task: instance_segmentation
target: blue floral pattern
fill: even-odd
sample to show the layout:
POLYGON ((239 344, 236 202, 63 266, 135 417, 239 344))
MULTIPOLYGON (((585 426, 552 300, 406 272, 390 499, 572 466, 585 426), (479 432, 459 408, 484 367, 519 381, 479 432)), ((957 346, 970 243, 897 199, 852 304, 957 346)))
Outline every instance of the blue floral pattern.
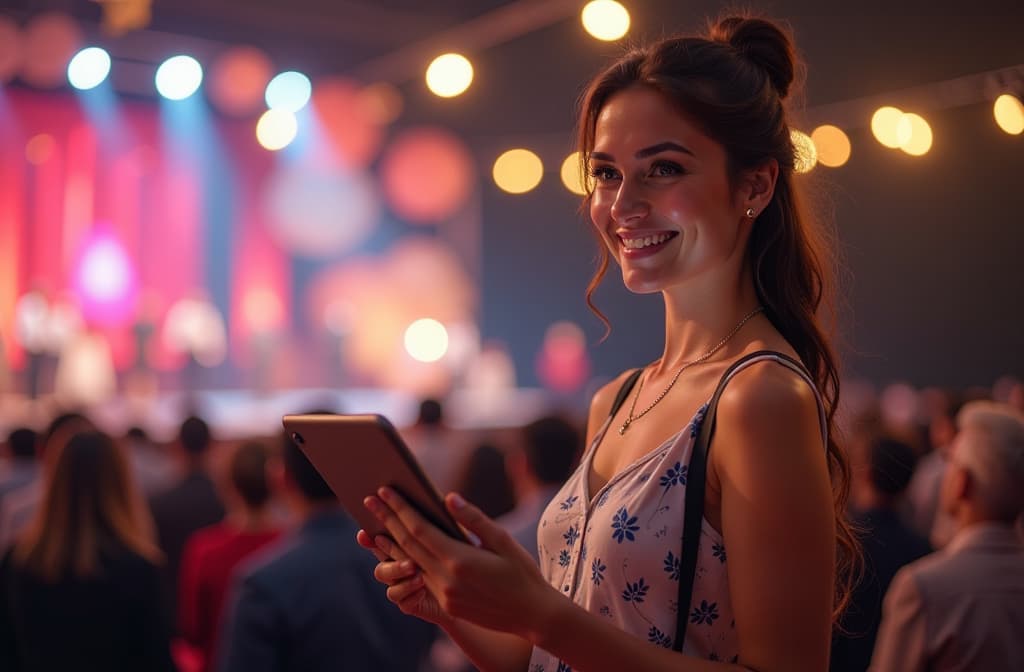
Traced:
POLYGON ((702 600, 700 606, 695 608, 691 614, 690 619, 690 623, 695 624, 705 624, 710 625, 720 616, 717 611, 717 603, 709 603, 705 600, 702 600))
POLYGON ((605 564, 603 564, 599 558, 595 558, 592 563, 591 568, 592 572, 591 577, 592 582, 596 585, 599 586, 604 578, 604 572, 607 568, 605 564))
POLYGON ((642 603, 646 596, 650 586, 646 584, 642 576, 637 582, 626 582, 626 589, 622 591, 622 598, 627 602, 642 603))
POLYGON ((656 627, 652 625, 648 632, 648 641, 659 646, 666 648, 671 648, 672 642, 671 638, 656 627))
MULTIPOLYGON (((680 550, 688 475, 688 465, 695 441, 707 419, 707 407, 703 404, 675 436, 643 454, 617 473, 598 491, 590 492, 587 481, 593 465, 593 458, 607 431, 618 430, 609 419, 597 433, 577 469, 547 507, 539 527, 540 566, 545 579, 581 607, 606 619, 654 646, 669 647, 678 618, 686 618, 689 626, 683 649, 686 654, 707 659, 713 654, 723 660, 737 660, 739 645, 729 591, 726 549, 720 534, 706 520, 701 523, 693 604, 676 604, 681 571, 680 550)), ((530 672, 554 672, 568 669, 562 660, 536 648, 531 657, 530 672)))
POLYGON ((665 559, 664 560, 664 569, 669 575, 669 579, 673 581, 679 581, 680 577, 681 562, 681 558, 674 556, 673 552, 669 550, 665 559))
POLYGON ((678 461, 659 479, 659 484, 667 490, 672 487, 678 485, 686 485, 686 477, 688 469, 688 465, 683 465, 678 461))
POLYGON ((614 531, 612 535, 620 545, 624 540, 635 541, 635 534, 640 528, 637 522, 637 516, 629 517, 628 511, 625 507, 621 507, 615 515, 611 526, 614 531))
POLYGON ((572 672, 572 668, 567 664, 562 661, 559 661, 558 666, 556 672, 572 672))

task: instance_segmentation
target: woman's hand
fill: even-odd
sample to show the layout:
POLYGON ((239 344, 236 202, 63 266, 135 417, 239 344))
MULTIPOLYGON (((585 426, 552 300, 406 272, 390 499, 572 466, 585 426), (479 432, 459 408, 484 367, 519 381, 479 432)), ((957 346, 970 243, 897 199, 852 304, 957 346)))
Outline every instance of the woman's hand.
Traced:
MULTIPOLYGON (((480 547, 453 539, 426 520, 391 488, 380 488, 377 497, 367 497, 363 504, 385 525, 393 540, 375 548, 376 552, 388 554, 377 567, 375 577, 389 586, 388 597, 406 612, 445 626, 445 619, 462 619, 489 629, 516 634, 532 641, 544 629, 549 615, 564 599, 545 582, 531 556, 515 542, 507 532, 457 494, 448 494, 445 504, 457 522, 480 539, 480 547)), ((370 549, 368 535, 361 531, 360 544, 370 549)))
POLYGON ((421 572, 415 564, 401 549, 385 536, 381 535, 373 540, 368 533, 361 529, 357 534, 357 540, 360 545, 372 551, 379 561, 374 571, 375 579, 388 586, 386 593, 388 599, 398 606, 404 613, 443 627, 451 620, 442 610, 436 599, 426 590, 421 572))

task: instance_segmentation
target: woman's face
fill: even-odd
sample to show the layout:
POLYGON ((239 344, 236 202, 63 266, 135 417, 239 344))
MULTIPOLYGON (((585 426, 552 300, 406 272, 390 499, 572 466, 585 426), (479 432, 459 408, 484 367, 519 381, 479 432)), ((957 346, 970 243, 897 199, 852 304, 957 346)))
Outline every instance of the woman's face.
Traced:
POLYGON ((638 293, 651 293, 677 286, 699 276, 739 272, 748 230, 743 212, 747 206, 734 196, 727 175, 727 157, 723 147, 700 131, 695 124, 679 113, 660 93, 639 85, 622 91, 609 98, 596 120, 594 147, 589 168, 595 185, 589 211, 593 222, 614 259, 620 264, 626 288, 638 293))

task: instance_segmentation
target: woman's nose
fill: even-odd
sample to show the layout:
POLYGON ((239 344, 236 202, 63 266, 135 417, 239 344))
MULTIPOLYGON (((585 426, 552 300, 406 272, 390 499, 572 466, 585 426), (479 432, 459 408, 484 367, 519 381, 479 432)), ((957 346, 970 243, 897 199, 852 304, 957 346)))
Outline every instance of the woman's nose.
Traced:
POLYGON ((618 223, 624 223, 644 217, 648 213, 649 204, 638 187, 623 181, 620 186, 610 209, 610 213, 614 221, 618 223))

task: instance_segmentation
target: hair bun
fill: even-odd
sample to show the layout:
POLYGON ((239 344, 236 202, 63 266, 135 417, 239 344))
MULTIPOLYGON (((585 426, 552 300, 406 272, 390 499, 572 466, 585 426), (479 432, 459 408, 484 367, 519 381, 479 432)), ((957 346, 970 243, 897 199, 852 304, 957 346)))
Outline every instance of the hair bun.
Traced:
POLYGON ((751 62, 765 70, 780 99, 785 99, 794 80, 795 68, 795 56, 792 42, 788 36, 777 24, 764 19, 736 16, 721 18, 711 29, 710 36, 712 40, 728 44, 732 46, 751 62))

